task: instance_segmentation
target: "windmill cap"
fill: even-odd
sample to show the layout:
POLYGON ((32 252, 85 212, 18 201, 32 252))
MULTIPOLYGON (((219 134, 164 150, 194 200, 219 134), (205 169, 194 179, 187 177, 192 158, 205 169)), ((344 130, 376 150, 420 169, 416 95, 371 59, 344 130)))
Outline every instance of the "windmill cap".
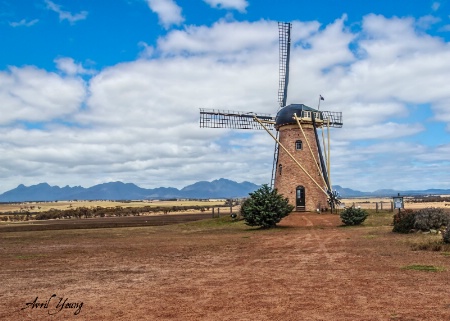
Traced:
POLYGON ((302 117, 302 111, 321 112, 316 109, 307 106, 303 104, 291 104, 285 107, 284 107, 277 113, 275 121, 275 128, 286 125, 297 124, 295 119, 294 118, 294 112, 298 117, 302 117))

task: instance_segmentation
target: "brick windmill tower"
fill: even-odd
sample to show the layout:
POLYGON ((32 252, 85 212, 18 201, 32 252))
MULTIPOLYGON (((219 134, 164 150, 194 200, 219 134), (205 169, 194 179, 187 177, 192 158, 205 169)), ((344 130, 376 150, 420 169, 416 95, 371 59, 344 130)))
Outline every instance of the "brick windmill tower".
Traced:
POLYGON ((224 128, 265 130, 275 141, 271 186, 275 188, 282 194, 289 199, 290 203, 295 206, 295 211, 313 211, 325 209, 329 207, 333 208, 339 202, 336 192, 332 191, 330 175, 330 162, 329 127, 342 127, 342 112, 320 111, 320 101, 324 99, 320 95, 318 108, 314 109, 303 104, 294 104, 286 105, 289 77, 289 68, 291 37, 291 23, 280 23, 278 24, 279 34, 279 51, 280 55, 279 72, 280 76, 278 98, 280 108, 275 116, 261 113, 211 109, 200 109, 200 128, 224 128), (318 133, 318 129, 322 129, 322 145, 318 133), (324 129, 327 129, 328 145, 325 141, 324 129))

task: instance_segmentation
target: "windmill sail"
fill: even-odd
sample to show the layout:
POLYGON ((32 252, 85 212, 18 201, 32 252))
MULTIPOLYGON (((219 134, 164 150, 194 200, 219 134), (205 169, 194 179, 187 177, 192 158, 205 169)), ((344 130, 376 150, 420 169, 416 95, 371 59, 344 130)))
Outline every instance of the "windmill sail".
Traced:
MULTIPOLYGON (((286 106, 288 88, 289 78, 289 72, 290 52, 291 40, 290 36, 291 28, 291 23, 282 22, 278 22, 279 40, 279 81, 278 100, 280 107, 286 106)), ((277 170, 279 147, 277 141, 275 144, 272 171, 271 182, 271 186, 273 189, 275 180, 277 174, 277 170)), ((279 134, 277 130, 276 136, 277 140, 279 134)))
POLYGON ((291 38, 291 23, 278 22, 279 40, 279 79, 278 98, 279 108, 276 116, 260 113, 213 109, 200 109, 200 128, 224 128, 237 129, 266 130, 275 141, 271 182, 273 188, 276 182, 277 188, 288 197, 290 203, 296 206, 297 210, 316 210, 323 207, 328 202, 333 210, 340 201, 337 193, 332 191, 329 160, 330 142, 328 138, 328 155, 326 154, 325 141, 323 137, 323 148, 320 143, 317 131, 318 128, 331 127, 339 128, 343 126, 342 112, 326 111, 320 111, 320 101, 324 98, 319 95, 319 106, 317 110, 302 104, 293 104, 287 105, 287 97, 288 93, 291 38), (302 141, 296 137, 306 139, 311 155, 296 151, 301 149, 302 141), (290 144, 290 149, 295 148, 295 153, 302 156, 301 161, 307 163, 306 169, 289 151, 286 144, 290 144), (297 164, 302 171, 293 170, 289 167, 286 175, 281 175, 282 165, 290 166, 297 164), (308 130, 314 130, 304 133, 301 123, 307 124, 308 130), (312 176, 318 172, 321 177, 319 182, 312 176), (294 131, 296 122, 301 132, 294 131), (316 142, 311 148, 308 139, 316 142), (308 197, 304 196, 307 188, 308 197))
POLYGON ((291 23, 280 22, 278 23, 279 33, 279 83, 278 100, 281 108, 282 107, 286 106, 287 94, 288 91, 289 73, 290 47, 291 43, 290 33, 291 31, 291 23))
POLYGON ((259 122, 255 121, 254 119, 255 115, 261 122, 265 123, 267 128, 272 129, 274 124, 275 118, 269 114, 255 113, 236 111, 212 109, 208 109, 200 108, 200 128, 220 128, 243 129, 251 129, 262 130, 264 129, 259 122))
POLYGON ((322 111, 323 118, 324 124, 326 124, 330 126, 330 127, 341 128, 343 125, 342 116, 342 112, 322 111))

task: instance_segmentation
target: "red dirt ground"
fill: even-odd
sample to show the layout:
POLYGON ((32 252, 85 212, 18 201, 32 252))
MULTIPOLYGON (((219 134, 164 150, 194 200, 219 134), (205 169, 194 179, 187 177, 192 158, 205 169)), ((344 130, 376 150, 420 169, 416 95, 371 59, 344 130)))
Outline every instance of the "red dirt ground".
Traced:
POLYGON ((427 251, 412 251, 407 241, 413 236, 390 233, 391 226, 341 228, 338 215, 292 214, 280 223, 280 229, 260 230, 246 227, 243 223, 214 224, 208 221, 177 225, 105 229, 13 232, 0 233, 0 320, 343 320, 450 320, 450 257, 447 253, 427 251), (412 264, 432 265, 446 268, 443 272, 408 271, 401 268, 412 264), (84 303, 78 315, 75 308, 65 308, 58 312, 56 306, 61 297, 72 303, 84 303), (26 307, 38 297, 38 302, 44 303, 53 295, 48 307, 26 307))

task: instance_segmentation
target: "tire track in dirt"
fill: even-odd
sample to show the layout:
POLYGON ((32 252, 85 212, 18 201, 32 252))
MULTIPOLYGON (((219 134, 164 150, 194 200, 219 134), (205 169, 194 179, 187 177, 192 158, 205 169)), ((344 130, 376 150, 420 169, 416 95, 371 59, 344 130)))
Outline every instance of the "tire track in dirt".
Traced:
MULTIPOLYGON (((348 236, 345 230, 338 229, 340 222, 333 216, 327 216, 303 214, 293 216, 290 220, 286 220, 281 226, 289 228, 285 234, 268 236, 261 242, 259 252, 264 253, 270 252, 282 256, 283 263, 279 263, 277 256, 273 255, 266 259, 248 261, 249 266, 263 266, 269 264, 277 265, 280 270, 287 271, 289 282, 284 284, 284 288, 279 289, 280 293, 290 293, 293 301, 304 299, 310 303, 305 309, 316 311, 333 310, 333 307, 345 306, 348 299, 342 292, 342 288, 350 282, 346 273, 352 269, 351 262, 352 255, 346 251, 345 244, 348 236), (323 283, 328 286, 323 288, 323 283), (318 292, 318 287, 323 289, 318 292)), ((359 311, 366 313, 367 297, 361 295, 355 296, 354 304, 358 306, 359 311)), ((324 320, 333 316, 323 315, 324 320)))

